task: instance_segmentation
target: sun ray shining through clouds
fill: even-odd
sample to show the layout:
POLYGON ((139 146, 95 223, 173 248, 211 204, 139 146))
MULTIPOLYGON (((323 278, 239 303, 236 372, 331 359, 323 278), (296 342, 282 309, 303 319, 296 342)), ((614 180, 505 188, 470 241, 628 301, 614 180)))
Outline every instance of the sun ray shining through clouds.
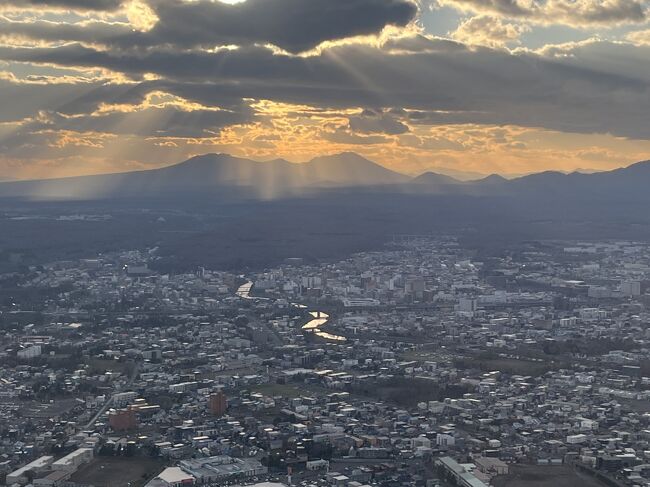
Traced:
POLYGON ((627 165, 650 155, 647 118, 650 89, 648 2, 641 0, 533 0, 529 1, 409 0, 7 0, 0 9, 0 97, 3 101, 0 131, 0 176, 14 178, 43 177, 116 171, 166 165, 197 154, 216 150, 265 160, 281 157, 298 162, 322 154, 352 150, 408 175, 445 166, 475 173, 519 174, 544 170, 608 169, 627 165))
POLYGON ((15 487, 459 487, 650 487, 650 0, 0 0, 0 484, 15 487))

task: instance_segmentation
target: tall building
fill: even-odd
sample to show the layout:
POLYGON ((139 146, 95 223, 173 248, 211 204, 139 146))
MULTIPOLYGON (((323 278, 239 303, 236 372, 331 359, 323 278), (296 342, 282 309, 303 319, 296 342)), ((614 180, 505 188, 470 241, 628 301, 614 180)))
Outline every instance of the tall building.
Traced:
POLYGON ((464 313, 473 313, 477 311, 478 305, 477 300, 473 298, 461 297, 458 301, 457 307, 457 311, 464 313))
POLYGON ((405 293, 411 295, 417 299, 422 299, 426 286, 425 280, 422 278, 415 278, 413 279, 408 279, 405 283, 404 289, 405 293))
POLYGON ((211 413, 216 416, 220 416, 224 415, 227 409, 227 398, 223 390, 218 392, 210 395, 208 403, 208 406, 211 413))
POLYGON ((17 352, 17 356, 21 359, 25 359, 29 360, 37 357, 41 355, 41 345, 31 345, 17 352))
POLYGON ((624 296, 641 296, 641 281, 623 281, 621 284, 621 290, 624 296))

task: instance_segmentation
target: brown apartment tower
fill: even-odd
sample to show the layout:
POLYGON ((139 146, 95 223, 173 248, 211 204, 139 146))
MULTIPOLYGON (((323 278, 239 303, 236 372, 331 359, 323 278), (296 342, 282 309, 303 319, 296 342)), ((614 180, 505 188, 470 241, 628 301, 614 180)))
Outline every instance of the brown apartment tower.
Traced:
POLYGON ((219 391, 219 392, 211 394, 209 398, 208 405, 209 409, 212 414, 216 416, 220 416, 224 415, 227 409, 227 398, 223 391, 219 391))

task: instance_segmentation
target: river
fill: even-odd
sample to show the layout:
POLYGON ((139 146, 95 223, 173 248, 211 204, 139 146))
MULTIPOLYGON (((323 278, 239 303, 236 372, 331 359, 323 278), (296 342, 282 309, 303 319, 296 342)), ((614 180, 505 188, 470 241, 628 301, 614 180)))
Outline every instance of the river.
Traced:
MULTIPOLYGON (((343 342, 347 341, 345 337, 328 333, 322 330, 322 327, 328 323, 330 316, 322 311, 310 311, 309 313, 313 318, 303 326, 302 330, 313 333, 317 336, 327 340, 338 342, 343 342)), ((250 295, 253 285, 253 281, 248 281, 237 288, 236 295, 245 299, 270 299, 268 298, 254 297, 250 295)), ((306 308, 306 306, 292 302, 292 306, 299 308, 306 308)))

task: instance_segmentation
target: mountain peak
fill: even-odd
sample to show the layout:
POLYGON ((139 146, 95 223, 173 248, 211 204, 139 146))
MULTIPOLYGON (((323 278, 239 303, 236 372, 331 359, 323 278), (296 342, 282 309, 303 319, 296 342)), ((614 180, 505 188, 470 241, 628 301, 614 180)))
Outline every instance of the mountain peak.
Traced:
POLYGON ((504 177, 498 174, 492 174, 480 179, 474 181, 475 183, 492 184, 499 184, 506 183, 508 180, 504 177))
POLYGON ((231 161, 244 160, 226 153, 207 153, 205 154, 197 155, 190 158, 186 160, 166 167, 183 167, 205 164, 212 164, 225 161, 231 161))
POLYGON ((321 163, 328 164, 338 164, 342 163, 367 165, 383 167, 376 163, 367 159, 364 157, 354 152, 341 152, 341 153, 319 156, 313 158, 308 162, 317 164, 321 163))
POLYGON ((615 172, 631 172, 646 171, 650 171, 650 160, 643 161, 637 162, 626 167, 612 171, 615 172))
POLYGON ((346 180, 354 185, 380 185, 401 183, 407 181, 408 177, 393 171, 362 156, 353 152, 342 152, 342 153, 316 157, 303 164, 305 172, 312 174, 318 179, 338 184, 346 180))
POLYGON ((462 182, 450 176, 430 171, 428 171, 418 176, 412 180, 412 183, 418 184, 435 185, 443 185, 460 184, 462 182))
POLYGON ((163 168, 124 173, 35 181, 0 182, 0 197, 76 199, 131 197, 159 197, 163 195, 217 195, 223 198, 272 198, 300 194, 320 188, 386 187, 411 182, 411 186, 400 186, 399 191, 409 188, 417 192, 435 192, 439 193, 524 196, 546 194, 580 196, 586 198, 602 198, 604 194, 614 193, 628 198, 645 196, 650 179, 650 161, 643 161, 620 169, 589 174, 548 171, 509 180, 495 174, 472 181, 461 181, 445 174, 427 172, 412 179, 373 162, 354 152, 345 152, 315 158, 305 163, 291 163, 283 159, 260 162, 223 153, 211 153, 195 156, 181 163, 163 168))

